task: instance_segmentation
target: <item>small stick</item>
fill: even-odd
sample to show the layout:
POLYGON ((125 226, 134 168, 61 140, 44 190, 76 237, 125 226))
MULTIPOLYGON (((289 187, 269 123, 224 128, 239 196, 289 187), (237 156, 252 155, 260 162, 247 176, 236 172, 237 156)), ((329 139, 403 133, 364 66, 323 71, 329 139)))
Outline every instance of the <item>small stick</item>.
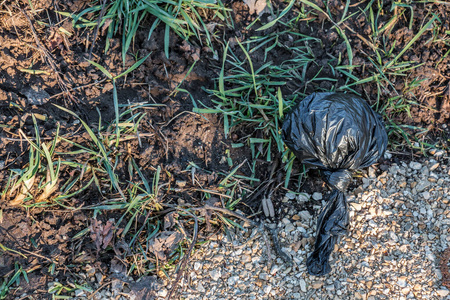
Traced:
MULTIPOLYGON (((75 87, 68 90, 67 91, 67 92, 71 92, 88 87, 94 85, 99 84, 105 81, 108 78, 103 78, 105 79, 88 84, 81 86, 75 87)), ((47 98, 45 99, 50 100, 66 93, 66 91, 65 91, 58 93, 47 98)))
POLYGON ((113 282, 111 281, 109 282, 108 282, 100 286, 98 289, 91 293, 90 297, 89 295, 87 299, 92 299, 97 292, 98 292, 105 287, 111 284, 113 282))
POLYGON ((181 262, 179 270, 177 274, 177 276, 169 293, 165 299, 170 300, 172 295, 175 290, 183 272, 195 244, 197 240, 198 234, 198 220, 196 216, 185 210, 182 210, 186 213, 190 215, 194 218, 195 223, 194 226, 194 230, 193 239, 188 250, 188 251, 184 257, 183 261, 181 262))
POLYGON ((272 265, 272 260, 271 251, 270 247, 269 242, 266 235, 264 231, 264 223, 262 222, 258 229, 262 234, 262 236, 264 240, 266 246, 268 259, 269 267, 270 269, 272 265))
POLYGON ((163 124, 160 128, 163 128, 167 126, 173 121, 177 118, 186 113, 192 114, 193 115, 197 117, 199 117, 199 114, 189 111, 184 111, 180 113, 175 116, 167 122, 163 124))
POLYGON ((68 96, 71 100, 75 102, 75 98, 70 93, 65 82, 64 82, 56 65, 55 61, 52 57, 49 52, 45 47, 40 41, 32 22, 30 18, 25 11, 26 10, 21 9, 22 14, 25 16, 29 24, 38 49, 40 52, 42 61, 47 63, 51 69, 52 69, 56 76, 58 80, 58 84, 63 91, 64 94, 68 96))
POLYGON ((168 160, 169 147, 168 146, 169 143, 167 138, 165 136, 159 128, 158 131, 161 136, 162 136, 165 141, 164 148, 165 148, 165 152, 166 160, 168 160))
POLYGON ((287 265, 292 265, 292 261, 293 262, 289 255, 286 254, 281 248, 278 238, 278 231, 276 228, 272 229, 267 226, 266 227, 269 231, 271 234, 274 246, 277 253, 287 265))
POLYGON ((103 0, 102 9, 99 15, 97 23, 93 37, 93 39, 91 43, 91 47, 89 53, 89 59, 90 61, 91 57, 95 42, 96 41, 100 26, 101 20, 103 18, 106 8, 106 0, 103 0))
POLYGON ((217 211, 233 216, 242 220, 249 223, 254 226, 258 226, 259 224, 254 221, 247 218, 237 213, 225 208, 216 207, 208 205, 204 205, 203 207, 195 208, 191 208, 194 210, 202 210, 206 209, 217 211))
POLYGON ((202 192, 214 194, 219 196, 231 199, 232 197, 233 196, 223 194, 219 192, 213 190, 205 189, 200 189, 196 188, 194 189, 193 190, 193 191, 197 191, 202 192))

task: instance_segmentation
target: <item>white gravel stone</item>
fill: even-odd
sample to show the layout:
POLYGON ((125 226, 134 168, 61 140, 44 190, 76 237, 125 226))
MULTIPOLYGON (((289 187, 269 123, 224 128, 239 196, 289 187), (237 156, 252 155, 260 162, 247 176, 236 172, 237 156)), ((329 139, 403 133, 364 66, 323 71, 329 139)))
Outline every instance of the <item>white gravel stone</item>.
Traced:
POLYGON ((209 273, 210 277, 215 281, 217 281, 221 276, 221 271, 216 269, 212 270, 209 273))
POLYGON ((194 270, 198 271, 201 267, 203 265, 199 262, 195 262, 194 265, 194 270))
POLYGON ((270 272, 271 275, 275 275, 281 268, 281 266, 277 265, 273 265, 270 272))
POLYGON ((201 293, 204 293, 206 291, 202 283, 200 281, 197 286, 197 291, 201 293))
POLYGON ((159 290, 157 294, 158 294, 159 297, 166 297, 168 293, 168 290, 166 289, 162 289, 160 290, 159 290))
POLYGON ((310 197, 310 195, 306 193, 300 193, 300 194, 296 196, 296 198, 299 203, 303 203, 309 201, 310 197))
POLYGON ((302 211, 298 213, 299 216, 303 221, 308 222, 310 221, 312 217, 310 213, 309 212, 305 210, 306 211, 302 211))
POLYGON ((293 224, 292 223, 288 223, 287 225, 286 223, 285 230, 285 231, 289 233, 294 230, 295 230, 295 228, 293 224))
POLYGON ((233 276, 229 278, 228 278, 227 282, 229 286, 233 286, 238 282, 239 278, 239 276, 233 276))
POLYGON ((422 164, 421 163, 412 161, 411 163, 410 161, 409 167, 414 170, 420 170, 422 168, 422 164))
POLYGON ((406 281, 407 277, 405 276, 403 276, 399 278, 397 282, 397 285, 401 287, 406 287, 407 283, 406 281))
POLYGON ((296 198, 296 194, 291 192, 287 192, 285 196, 290 200, 292 200, 296 198))
POLYGON ((265 294, 269 294, 272 289, 272 286, 271 285, 268 285, 264 286, 263 290, 265 294))
POLYGON ((368 174, 370 178, 375 178, 376 176, 376 170, 374 168, 370 167, 368 169, 368 174))
POLYGON ((448 296, 450 292, 449 290, 445 289, 440 289, 436 291, 439 296, 444 297, 448 296))
POLYGON ((299 282, 300 288, 302 292, 306 292, 307 291, 306 287, 306 283, 304 279, 300 279, 299 282))
POLYGON ((423 191, 430 186, 430 182, 429 181, 425 179, 426 180, 420 180, 418 184, 417 184, 415 188, 417 192, 421 192, 423 191))
POLYGON ((312 198, 315 200, 322 200, 323 196, 322 197, 322 193, 316 192, 314 194, 313 192, 312 198))

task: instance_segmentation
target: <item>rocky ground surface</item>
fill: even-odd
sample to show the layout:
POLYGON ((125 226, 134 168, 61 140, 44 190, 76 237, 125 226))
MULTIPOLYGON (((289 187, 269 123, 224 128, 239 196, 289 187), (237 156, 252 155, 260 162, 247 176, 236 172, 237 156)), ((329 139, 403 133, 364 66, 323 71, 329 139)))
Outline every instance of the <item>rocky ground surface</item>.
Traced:
MULTIPOLYGON (((270 235, 267 231, 247 226, 246 231, 237 231, 234 237, 218 236, 194 254, 181 281, 181 294, 177 299, 386 299, 450 299, 448 275, 441 272, 443 263, 448 267, 449 262, 441 259, 442 254, 450 245, 450 159, 443 151, 437 151, 426 159, 418 161, 385 164, 361 172, 362 184, 347 195, 350 209, 351 223, 348 235, 342 239, 331 256, 332 272, 326 276, 320 277, 310 276, 306 271, 306 259, 313 247, 315 234, 316 216, 307 211, 277 211, 284 216, 280 222, 268 226, 277 227, 279 240, 284 251, 292 257, 294 264, 288 267, 275 253, 270 235)), ((130 283, 124 283, 123 279, 115 279, 94 294, 79 291, 77 296, 80 300, 88 296, 92 299, 147 299, 130 291, 130 283)), ((165 299, 171 283, 153 281, 145 285, 154 287, 153 291, 146 290, 159 299, 165 299)), ((287 202, 291 201, 306 202, 312 197, 316 199, 326 199, 326 193, 313 195, 288 193, 281 201, 287 202)), ((93 281, 103 280, 94 271, 87 274, 93 281)), ((315 206, 316 215, 320 207, 315 206)))
MULTIPOLYGON (((268 252, 264 236, 259 236, 255 239, 237 240, 232 243, 212 242, 206 252, 196 258, 190 271, 190 283, 186 282, 184 296, 188 299, 450 299, 449 291, 442 283, 442 275, 440 269, 440 256, 450 243, 450 163, 442 152, 436 152, 435 156, 424 161, 380 166, 379 170, 369 169, 360 186, 347 198, 350 203, 351 224, 348 236, 343 239, 332 256, 332 272, 323 278, 307 275, 305 261, 313 246, 315 233, 316 218, 307 211, 288 211, 282 221, 278 223, 280 241, 295 263, 292 267, 285 267, 281 259, 272 254, 272 260, 268 260, 268 252)), ((309 195, 288 195, 281 201, 308 201, 309 195)), ((323 195, 312 195, 318 199, 323 195)))

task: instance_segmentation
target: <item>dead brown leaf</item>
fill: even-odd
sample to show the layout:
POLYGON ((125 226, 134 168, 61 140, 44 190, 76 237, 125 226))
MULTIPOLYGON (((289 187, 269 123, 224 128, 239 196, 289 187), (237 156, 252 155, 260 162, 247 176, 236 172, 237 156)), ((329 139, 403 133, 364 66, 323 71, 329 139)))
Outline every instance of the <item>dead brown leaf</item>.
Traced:
MULTIPOLYGON (((212 230, 210 222, 212 212, 209 210, 205 209, 201 211, 201 215, 202 215, 205 217, 206 229, 207 232, 211 232, 212 230)), ((211 206, 215 207, 219 207, 221 203, 219 198, 215 197, 212 197, 206 201, 205 204, 211 206)))
POLYGON ((63 49, 62 48, 64 47, 63 42, 63 38, 56 28, 52 28, 52 31, 50 36, 47 42, 47 48, 51 51, 57 48, 63 49))
POLYGON ((267 6, 267 1, 270 1, 268 0, 244 0, 244 3, 248 6, 249 10, 249 12, 251 15, 255 13, 258 15, 262 14, 266 8, 267 6))
POLYGON ((180 232, 172 231, 163 231, 149 243, 149 251, 153 253, 160 260, 165 261, 168 259, 168 255, 176 248, 181 240, 182 240, 183 236, 180 232))
POLYGON ((198 47, 196 47, 190 44, 187 41, 183 41, 182 45, 180 46, 180 50, 184 51, 184 55, 186 58, 187 59, 191 58, 195 61, 199 60, 200 58, 200 48, 198 47))
POLYGON ((103 25, 101 31, 103 36, 104 35, 105 35, 107 30, 108 30, 109 27, 112 22, 112 21, 113 20, 108 18, 103 25))
POLYGON ((112 240, 115 227, 113 226, 114 220, 115 219, 109 219, 104 226, 101 221, 99 221, 95 219, 93 219, 93 221, 89 228, 91 233, 91 238, 95 243, 97 251, 98 252, 103 249, 103 250, 107 248, 111 241, 112 240))
POLYGON ((163 226, 164 230, 167 230, 173 227, 175 223, 174 217, 177 217, 177 214, 174 212, 173 212, 166 214, 164 217, 164 224, 163 226))

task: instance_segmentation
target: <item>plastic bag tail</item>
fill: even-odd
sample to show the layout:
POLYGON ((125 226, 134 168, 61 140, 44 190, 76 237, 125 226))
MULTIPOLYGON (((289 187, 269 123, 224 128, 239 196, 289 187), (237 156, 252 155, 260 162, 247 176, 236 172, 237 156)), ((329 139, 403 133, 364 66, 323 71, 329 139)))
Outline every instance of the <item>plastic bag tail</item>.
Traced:
POLYGON ((347 231, 349 220, 348 207, 344 193, 341 190, 334 189, 326 205, 322 209, 318 218, 316 243, 314 252, 307 258, 307 266, 309 274, 319 276, 328 274, 331 270, 329 258, 340 236, 344 235, 347 231))

